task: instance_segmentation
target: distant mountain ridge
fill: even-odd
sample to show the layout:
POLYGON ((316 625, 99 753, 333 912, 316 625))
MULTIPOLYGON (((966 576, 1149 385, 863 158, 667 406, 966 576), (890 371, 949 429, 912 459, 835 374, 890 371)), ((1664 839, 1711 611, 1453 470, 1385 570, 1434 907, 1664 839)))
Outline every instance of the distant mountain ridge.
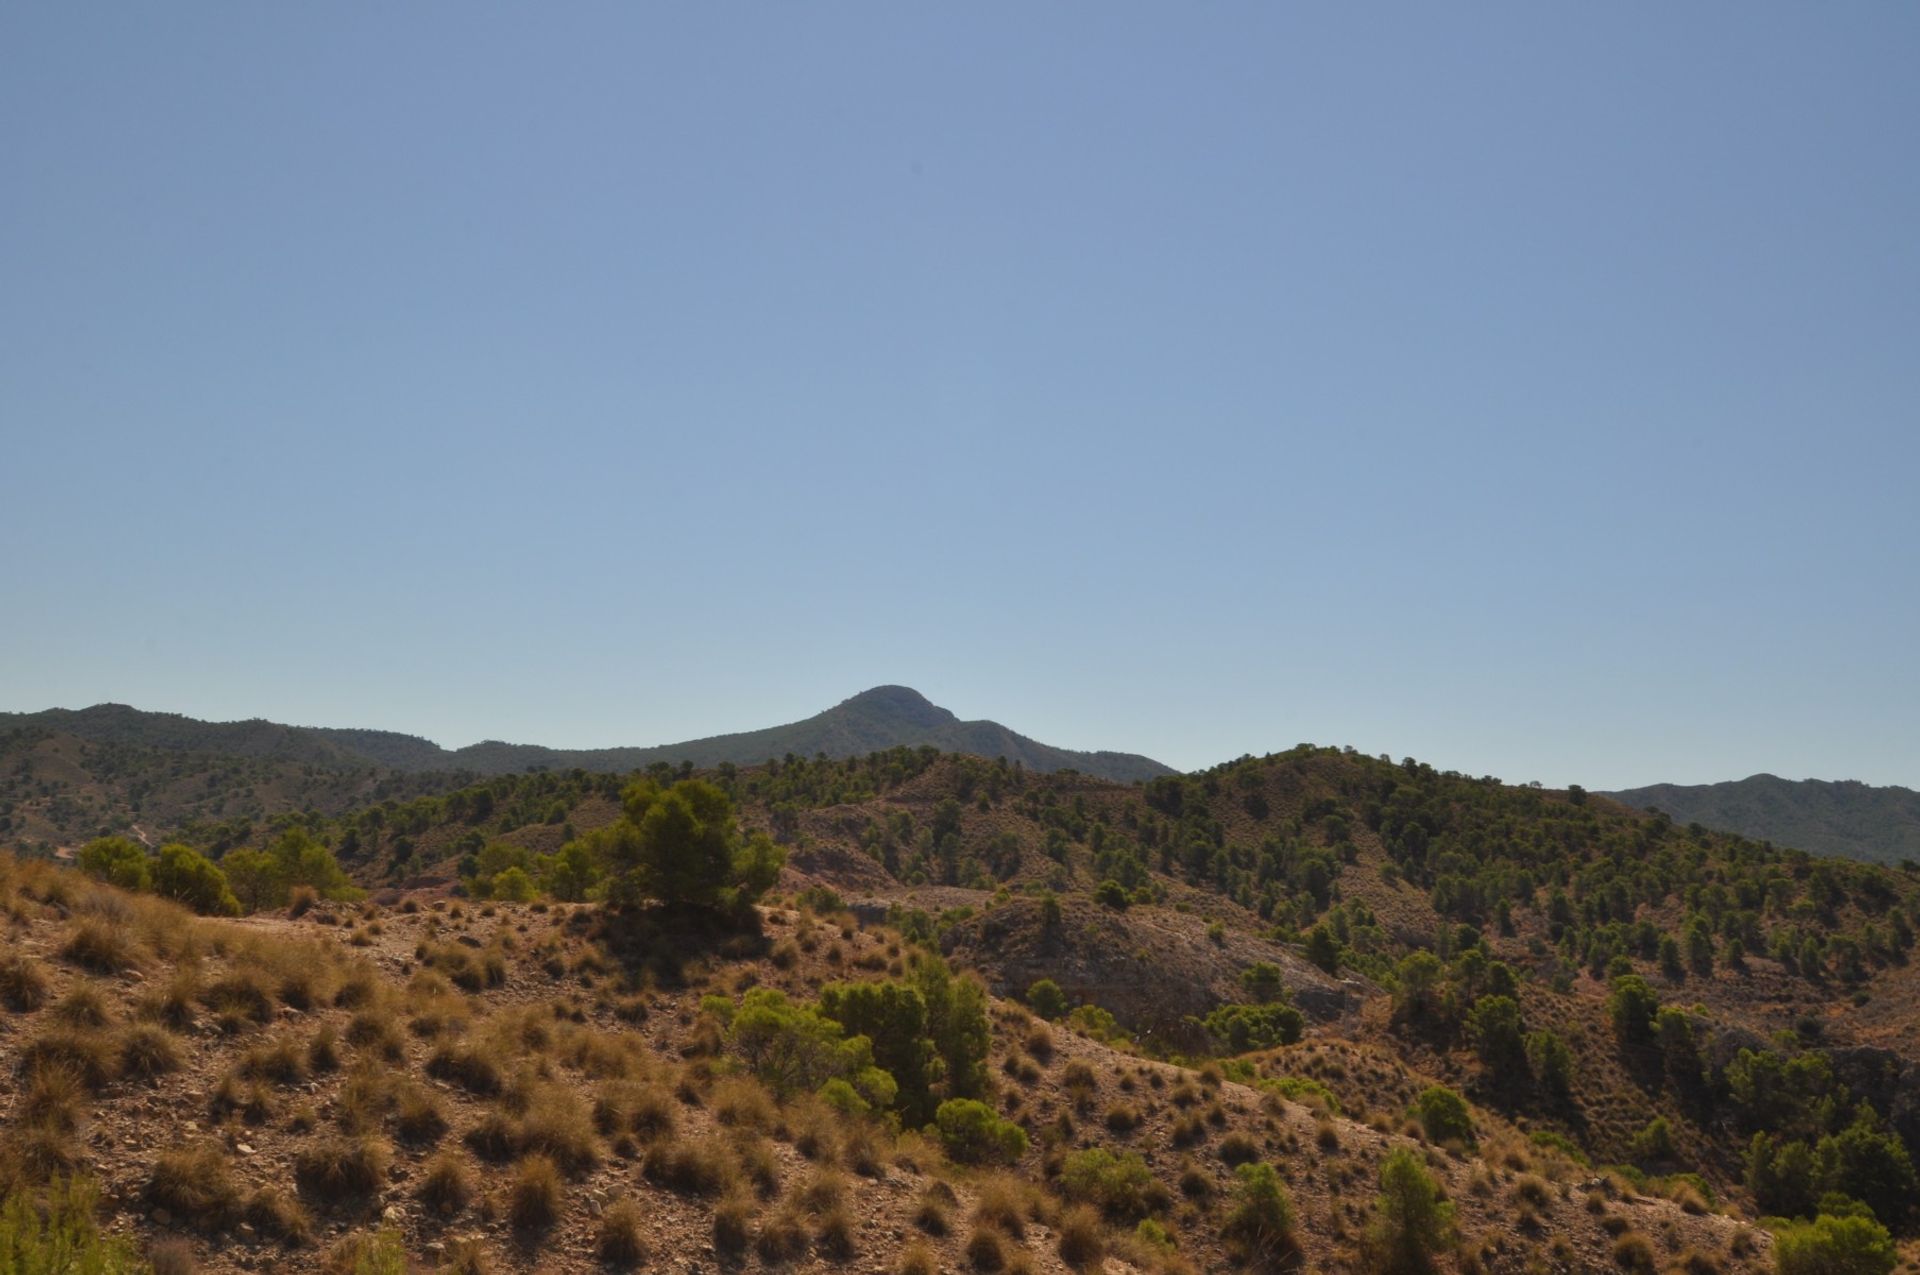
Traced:
POLYGON ((1739 781, 1689 786, 1662 784, 1602 794, 1631 806, 1657 808, 1681 824, 1696 823, 1811 852, 1884 863, 1920 859, 1920 792, 1898 786, 1877 787, 1856 781, 1788 780, 1764 772, 1739 781))
POLYGON ((965 721, 908 687, 881 685, 810 718, 780 726, 656 746, 577 750, 487 741, 450 751, 424 738, 379 730, 292 726, 261 720, 218 723, 109 703, 80 710, 54 709, 28 714, 0 714, 0 730, 34 728, 65 732, 90 741, 338 767, 376 767, 407 772, 462 771, 488 775, 520 772, 532 767, 624 772, 658 762, 751 765, 787 755, 849 757, 898 746, 924 746, 1012 761, 1042 773, 1070 769, 1113 781, 1128 782, 1177 773, 1170 767, 1138 754, 1063 749, 1038 742, 994 721, 965 721))

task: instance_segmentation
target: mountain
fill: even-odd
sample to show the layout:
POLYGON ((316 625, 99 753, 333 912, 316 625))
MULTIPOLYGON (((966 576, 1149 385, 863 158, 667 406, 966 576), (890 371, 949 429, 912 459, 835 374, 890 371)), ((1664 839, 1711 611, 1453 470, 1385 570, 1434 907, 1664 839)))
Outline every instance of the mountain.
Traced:
POLYGON ((1680 824, 1697 823, 1816 853, 1880 862, 1920 861, 1920 792, 1898 786, 1877 787, 1854 781, 1786 780, 1764 772, 1739 781, 1689 786, 1662 784, 1602 794, 1634 807, 1659 809, 1680 824))
MULTIPOLYGON (((881 686, 861 693, 824 712, 795 723, 749 732, 725 735, 650 748, 611 750, 624 764, 598 767, 583 761, 556 763, 596 769, 631 769, 658 761, 692 761, 695 765, 752 764, 787 755, 847 758, 901 746, 926 746, 988 758, 1002 757, 1044 774, 1068 769, 1117 782, 1131 782, 1176 773, 1172 768, 1144 756, 1110 751, 1089 752, 1064 749, 1040 743, 992 720, 965 721, 906 686, 881 686)), ((541 750, 483 743, 458 752, 462 764, 489 774, 520 770, 541 750)), ((594 758, 600 754, 567 754, 594 758)))
POLYGON ((1173 769, 1144 756, 1107 751, 1083 752, 1045 745, 992 721, 964 721, 907 687, 880 686, 797 723, 658 746, 573 750, 487 741, 451 751, 423 738, 385 731, 291 726, 260 720, 220 723, 108 704, 81 710, 54 709, 32 714, 0 714, 0 731, 50 730, 98 743, 347 768, 375 767, 417 773, 435 771, 497 775, 541 768, 626 772, 658 762, 749 765, 788 755, 847 758, 899 746, 927 746, 991 758, 1004 757, 1039 773, 1073 770, 1121 783, 1174 774, 1173 769))

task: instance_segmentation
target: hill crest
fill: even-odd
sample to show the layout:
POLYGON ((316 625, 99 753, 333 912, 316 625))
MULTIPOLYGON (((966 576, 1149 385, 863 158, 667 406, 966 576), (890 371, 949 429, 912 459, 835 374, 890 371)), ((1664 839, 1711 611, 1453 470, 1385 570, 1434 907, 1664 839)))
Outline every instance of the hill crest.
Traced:
POLYGON ((209 722, 173 713, 149 712, 118 703, 0 716, 0 729, 47 729, 73 734, 88 741, 350 768, 375 767, 410 772, 443 771, 495 775, 542 768, 629 771, 659 762, 751 765, 787 755, 847 758, 899 746, 928 746, 990 758, 1003 757, 1044 774, 1069 769, 1122 783, 1177 773, 1154 759, 1124 752, 1071 750, 1044 744, 991 720, 966 721, 907 686, 881 685, 860 693, 810 718, 777 726, 660 745, 598 749, 566 749, 490 740, 451 750, 419 736, 370 729, 294 726, 257 718, 234 722, 209 722))
POLYGON ((1880 787, 1853 780, 1789 780, 1764 772, 1741 780, 1699 785, 1658 784, 1601 794, 1630 806, 1657 809, 1681 824, 1698 823, 1814 853, 1886 863, 1920 859, 1920 792, 1895 785, 1880 787))

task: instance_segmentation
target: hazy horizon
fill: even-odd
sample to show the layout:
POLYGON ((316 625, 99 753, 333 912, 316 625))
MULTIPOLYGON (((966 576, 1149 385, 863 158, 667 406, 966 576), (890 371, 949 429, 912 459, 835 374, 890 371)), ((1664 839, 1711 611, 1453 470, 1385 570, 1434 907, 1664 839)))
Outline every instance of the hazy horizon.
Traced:
POLYGON ((427 4, 395 10, 17 7, 0 15, 0 135, 14 176, 0 226, 0 451, 9 461, 0 608, 0 703, 19 711, 116 701, 151 710, 576 747, 658 744, 798 720, 882 682, 1061 747, 1139 752, 1185 769, 1315 741, 1520 781, 1608 789, 1772 774, 1920 786, 1920 509, 1911 490, 1920 459, 1920 167, 1904 161, 1920 100, 1920 9, 1712 5, 1676 10, 1171 10, 1148 6, 706 10, 587 5, 534 14, 427 4))

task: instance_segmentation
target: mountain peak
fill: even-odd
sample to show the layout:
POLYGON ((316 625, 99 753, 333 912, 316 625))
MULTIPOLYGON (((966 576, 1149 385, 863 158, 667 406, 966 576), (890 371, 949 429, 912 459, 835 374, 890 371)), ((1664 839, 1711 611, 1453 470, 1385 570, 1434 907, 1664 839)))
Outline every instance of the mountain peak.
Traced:
POLYGON ((917 690, 899 685, 881 685, 851 697, 840 704, 837 710, 909 725, 928 727, 944 725, 959 720, 951 712, 934 704, 917 690))

